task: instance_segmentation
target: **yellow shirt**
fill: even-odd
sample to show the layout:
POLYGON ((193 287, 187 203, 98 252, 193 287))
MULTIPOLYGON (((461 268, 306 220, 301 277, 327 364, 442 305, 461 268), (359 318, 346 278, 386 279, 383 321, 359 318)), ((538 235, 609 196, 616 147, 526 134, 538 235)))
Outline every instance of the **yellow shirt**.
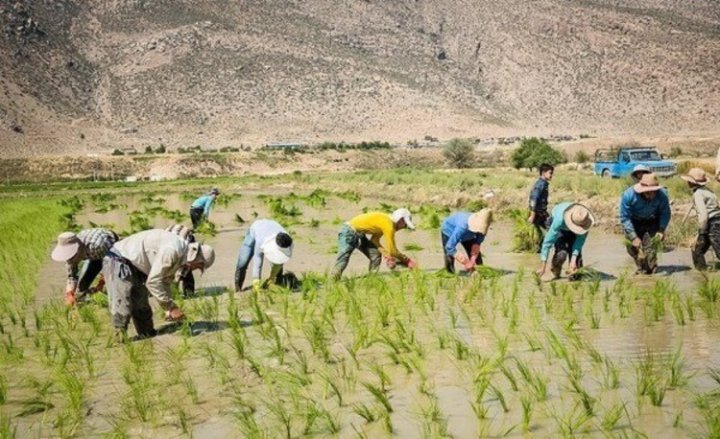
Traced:
POLYGON ((394 257, 402 262, 406 262, 408 258, 397 250, 394 240, 395 228, 390 215, 380 212, 371 212, 359 215, 347 222, 357 232, 362 234, 371 235, 371 242, 376 245, 383 255, 394 257), (385 246, 380 245, 380 237, 384 237, 385 246))

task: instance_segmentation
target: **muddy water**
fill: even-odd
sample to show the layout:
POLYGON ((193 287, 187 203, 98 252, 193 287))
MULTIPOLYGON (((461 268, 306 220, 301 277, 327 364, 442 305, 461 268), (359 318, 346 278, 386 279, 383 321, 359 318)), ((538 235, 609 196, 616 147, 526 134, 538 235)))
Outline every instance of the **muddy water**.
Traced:
MULTIPOLYGON (((579 333, 599 351, 617 361, 623 369, 622 384, 619 390, 604 392, 598 407, 599 412, 617 402, 633 401, 634 426, 650 437, 687 437, 688 429, 671 429, 675 416, 682 411, 687 424, 699 421, 699 415, 689 409, 680 392, 669 392, 662 407, 653 407, 649 403, 635 409, 634 387, 628 382, 632 376, 632 364, 650 352, 665 358, 681 346, 688 373, 703 373, 707 367, 720 365, 720 325, 717 318, 710 319, 696 308, 696 320, 682 326, 673 324, 669 308, 665 320, 650 325, 635 312, 630 319, 604 316, 598 329, 579 328, 579 333)), ((658 279, 670 281, 684 294, 692 292, 703 278, 690 269, 691 261, 688 249, 674 250, 661 255, 659 274, 651 277, 633 275, 633 266, 622 245, 621 236, 592 231, 584 251, 585 264, 603 273, 599 295, 613 286, 621 275, 627 276, 633 288, 651 288, 658 279)), ((293 225, 289 229, 295 240, 295 254, 285 268, 298 274, 310 271, 327 272, 333 266, 336 235, 341 223, 358 213, 365 207, 374 208, 380 206, 378 200, 364 200, 354 203, 329 196, 326 207, 309 206, 300 201, 296 203, 303 213, 301 225, 293 225), (320 220, 319 226, 314 228, 307 225, 310 219, 320 220)), ((220 232, 204 241, 216 247, 216 264, 197 280, 200 288, 228 287, 232 285, 236 257, 245 232, 254 218, 267 217, 268 211, 259 193, 246 192, 226 207, 216 205, 210 217, 220 232), (245 219, 246 224, 237 224, 234 219, 237 213, 245 219)), ((483 433, 468 402, 472 398, 468 378, 453 359, 443 353, 433 352, 426 361, 432 368, 433 386, 442 412, 447 420, 449 434, 457 438, 475 437, 483 433)), ((538 437, 548 437, 556 433, 553 407, 559 413, 573 407, 566 385, 556 384, 564 381, 565 373, 558 361, 550 361, 544 353, 525 350, 520 354, 530 367, 543 373, 549 381, 549 404, 535 415, 531 434, 538 437)), ((392 399, 395 410, 391 417, 395 435, 402 437, 421 437, 423 419, 417 398, 418 376, 414 374, 394 376, 392 399)), ((539 264, 537 256, 511 253, 510 224, 500 222, 492 226, 483 248, 485 264, 503 271, 507 282, 520 271, 531 272, 539 264)), ((438 230, 424 230, 420 218, 418 231, 400 231, 396 237, 401 248, 412 242, 424 249, 405 252, 416 258, 423 270, 435 271, 442 267, 442 253, 438 230)), ((230 415, 212 412, 212 407, 206 407, 211 414, 195 418, 193 435, 200 438, 237 437, 236 425, 230 415)), ((454 329, 459 337, 484 355, 491 356, 496 348, 493 334, 477 322, 461 319, 454 329)), ((91 210, 77 217, 79 223, 115 224, 117 231, 128 228, 126 212, 143 208, 136 196, 116 200, 129 206, 124 212, 95 213, 91 210)), ((48 261, 40 275, 39 301, 61 296, 65 274, 62 265, 48 261)), ((496 435, 521 422, 517 399, 512 410, 505 414, 497 404, 491 406, 488 415, 489 431, 496 435)), ((367 260, 357 252, 352 258, 345 275, 354 276, 367 272, 367 260)), ((175 194, 166 197, 164 207, 185 212, 190 204, 175 194)), ((349 414, 344 421, 340 436, 349 437, 355 434, 349 424, 359 425, 357 415, 349 414)), ((140 435, 177 434, 172 428, 135 432, 140 435)), ((382 437, 387 434, 374 424, 365 430, 369 437, 382 437)), ((695 390, 710 389, 710 380, 701 378, 692 382, 695 390)), ((157 337, 156 344, 175 345, 174 335, 157 337)), ((586 378, 583 382, 590 391, 600 390, 600 383, 586 378)), ((153 219, 155 227, 166 227, 171 221, 158 217, 153 219)), ((522 436, 520 428, 510 431, 510 436, 522 436)), ((541 307, 543 302, 539 297, 536 306, 541 307)), ((551 285, 546 278, 545 289, 551 285)), ((585 362, 583 368, 593 368, 585 362)))

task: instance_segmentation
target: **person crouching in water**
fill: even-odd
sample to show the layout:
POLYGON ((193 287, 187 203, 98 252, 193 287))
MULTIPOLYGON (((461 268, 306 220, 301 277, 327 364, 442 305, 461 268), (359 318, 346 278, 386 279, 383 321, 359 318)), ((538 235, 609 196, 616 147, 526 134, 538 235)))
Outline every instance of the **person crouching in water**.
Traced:
POLYGON ((197 230, 202 223, 204 221, 208 220, 211 209, 220 192, 218 188, 212 188, 208 193, 198 198, 191 204, 190 215, 193 227, 193 230, 197 230))
POLYGON ((275 221, 267 219, 261 219, 253 222, 246 234, 238 258, 235 273, 235 290, 240 291, 244 282, 249 264, 253 260, 252 281, 253 289, 257 290, 271 283, 278 283, 283 273, 283 265, 292 257, 293 240, 284 228, 275 221), (265 283, 261 282, 262 266, 265 257, 272 265, 269 279, 265 283))
POLYGON ((451 273, 455 273, 455 260, 462 264, 466 272, 472 272, 476 265, 482 265, 481 244, 486 239, 486 235, 493 218, 492 210, 485 208, 476 213, 464 212, 457 212, 450 215, 442 222, 441 235, 444 257, 445 269, 451 273), (466 254, 459 253, 456 246, 462 244, 466 254))
POLYGON ((688 184, 693 193, 693 201, 698 219, 698 235, 695 243, 692 249, 692 257, 693 263, 696 269, 703 271, 707 269, 707 265, 705 255, 711 246, 719 260, 720 258, 720 209, 717 198, 713 191, 706 186, 709 181, 704 170, 699 168, 693 168, 689 170, 687 175, 681 176, 688 184))
POLYGON ((657 268, 657 251, 652 241, 657 240, 662 242, 665 236, 665 232, 671 218, 671 212, 668 195, 661 187, 654 173, 649 173, 642 176, 638 183, 625 190, 621 197, 619 211, 620 222, 629 243, 626 247, 628 252, 635 262, 639 272, 650 274, 654 273, 657 268))
POLYGON ((555 278, 560 278, 563 264, 569 259, 569 265, 568 272, 570 279, 574 279, 578 269, 583 266, 582 252, 589 230, 595 222, 594 217, 587 207, 577 203, 565 202, 557 205, 553 208, 551 216, 551 223, 543 241, 540 255, 541 265, 536 274, 541 277, 546 273, 550 249, 554 247, 554 253, 551 263, 551 270, 555 278))

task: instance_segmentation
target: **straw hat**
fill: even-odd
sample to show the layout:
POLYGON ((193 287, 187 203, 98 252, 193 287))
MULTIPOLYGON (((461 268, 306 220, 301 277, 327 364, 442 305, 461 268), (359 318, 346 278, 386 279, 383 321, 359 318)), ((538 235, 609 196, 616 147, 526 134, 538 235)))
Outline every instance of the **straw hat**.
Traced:
POLYGON ((203 260, 204 262, 203 270, 207 269, 214 263, 215 257, 215 253, 213 248, 209 245, 201 244, 197 242, 193 242, 188 245, 187 262, 194 262, 199 259, 203 260))
POLYGON ((279 265, 285 264, 289 260, 292 255, 292 251, 293 247, 292 244, 288 247, 280 247, 277 242, 277 234, 274 234, 265 240, 261 247, 264 255, 272 264, 279 265))
POLYGON ((635 193, 643 193, 648 192, 657 191, 661 188, 657 179, 656 175, 653 173, 649 173, 642 176, 638 183, 633 186, 635 193))
POLYGON ((569 206, 563 213, 563 217, 566 227, 573 233, 577 235, 585 235, 595 223, 595 219, 589 209, 583 205, 575 203, 569 206))
POLYGON ((693 184, 700 186, 705 186, 709 181, 707 178, 706 173, 703 169, 699 168, 691 168, 686 175, 681 176, 682 179, 693 184))
POLYGON ((488 208, 485 208, 471 215, 468 220, 468 227, 470 231, 476 233, 487 234, 488 229, 493 220, 493 214, 492 210, 488 208))
POLYGON ((76 255, 81 244, 80 240, 74 232, 62 232, 57 239, 57 244, 50 255, 52 259, 59 262, 65 262, 71 259, 76 255))

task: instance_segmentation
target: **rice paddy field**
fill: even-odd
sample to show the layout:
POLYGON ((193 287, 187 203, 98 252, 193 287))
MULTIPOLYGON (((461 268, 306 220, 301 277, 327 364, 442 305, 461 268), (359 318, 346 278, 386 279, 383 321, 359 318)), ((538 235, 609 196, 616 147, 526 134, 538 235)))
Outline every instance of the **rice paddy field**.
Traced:
POLYGON ((460 172, 410 169, 336 174, 303 174, 130 184, 106 183, 69 183, 41 186, 4 186, 0 196, 0 438, 88 437, 133 438, 183 437, 206 438, 351 437, 463 438, 486 437, 720 437, 720 280, 714 270, 704 275, 691 269, 689 248, 695 229, 694 217, 681 223, 691 199, 679 178, 668 180, 674 215, 668 243, 655 276, 636 275, 615 225, 617 200, 628 182, 600 179, 580 170, 559 170, 551 185, 551 202, 584 201, 600 220, 589 236, 584 257, 588 268, 582 281, 540 279, 533 273, 539 264, 537 255, 513 250, 528 245, 529 231, 520 221, 534 174, 493 168, 460 172), (199 237, 216 248, 216 263, 200 277, 198 296, 176 299, 189 318, 182 324, 166 324, 154 302, 157 338, 113 344, 106 295, 98 294, 78 308, 68 309, 63 303, 65 268, 48 257, 59 231, 105 225, 122 235, 179 222, 189 225, 188 204, 213 185, 223 192, 199 237), (367 275, 367 260, 356 252, 342 280, 333 282, 327 275, 335 260, 337 233, 343 222, 366 210, 391 210, 402 205, 412 209, 418 230, 397 232, 399 248, 419 261, 419 271, 382 268, 378 274, 367 275), (300 278, 299 288, 231 291, 235 262, 245 231, 256 218, 273 218, 285 225, 295 241, 294 256, 285 268, 300 278), (496 192, 491 204, 499 213, 482 248, 486 265, 472 274, 443 273, 439 223, 450 211, 482 208, 487 189, 496 192))

